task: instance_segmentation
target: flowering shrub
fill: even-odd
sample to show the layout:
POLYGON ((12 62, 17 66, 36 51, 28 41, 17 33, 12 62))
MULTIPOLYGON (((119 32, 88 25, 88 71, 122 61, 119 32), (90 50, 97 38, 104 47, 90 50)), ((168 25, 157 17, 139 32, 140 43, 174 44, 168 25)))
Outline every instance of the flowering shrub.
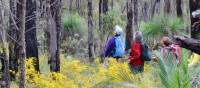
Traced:
MULTIPOLYGON (((39 73, 34 70, 33 61, 33 59, 27 59, 26 62, 27 66, 26 67, 26 81, 27 87, 36 88, 100 88, 104 87, 119 88, 130 88, 134 87, 143 88, 153 88, 159 85, 155 82, 159 80, 160 79, 155 77, 155 71, 152 66, 148 65, 145 65, 143 74, 133 75, 130 71, 127 63, 125 62, 116 62, 114 58, 110 58, 108 68, 103 68, 102 64, 97 60, 94 63, 94 65, 89 65, 82 63, 78 60, 74 60, 70 61, 66 60, 62 54, 61 57, 61 71, 60 73, 48 72, 48 74, 43 74, 47 72, 43 71, 39 73)), ((39 60, 46 61, 41 59, 47 59, 44 57, 39 60)))
POLYGON ((200 55, 194 53, 189 60, 189 65, 190 67, 199 63, 200 63, 200 55))

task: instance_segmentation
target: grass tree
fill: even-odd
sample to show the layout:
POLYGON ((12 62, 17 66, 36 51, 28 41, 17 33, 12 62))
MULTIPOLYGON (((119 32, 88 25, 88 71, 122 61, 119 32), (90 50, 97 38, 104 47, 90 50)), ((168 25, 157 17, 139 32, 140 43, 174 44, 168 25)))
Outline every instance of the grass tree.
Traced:
POLYGON ((168 36, 173 39, 175 34, 179 34, 182 35, 185 33, 179 32, 184 29, 184 23, 180 18, 176 18, 164 17, 158 16, 154 18, 151 21, 147 22, 142 22, 140 26, 140 32, 141 30, 145 39, 144 40, 151 45, 156 45, 159 41, 162 36, 168 36), (181 33, 183 34, 180 34, 181 33))
POLYGON ((169 54, 165 57, 167 58, 162 58, 161 54, 159 52, 155 52, 155 53, 158 58, 158 65, 160 69, 159 73, 161 81, 162 81, 162 84, 164 88, 190 88, 190 78, 188 69, 188 65, 187 58, 188 60, 189 56, 183 53, 188 53, 185 51, 183 51, 181 63, 178 66, 175 60, 177 59, 173 57, 169 54), (174 62, 176 63, 173 63, 174 62))

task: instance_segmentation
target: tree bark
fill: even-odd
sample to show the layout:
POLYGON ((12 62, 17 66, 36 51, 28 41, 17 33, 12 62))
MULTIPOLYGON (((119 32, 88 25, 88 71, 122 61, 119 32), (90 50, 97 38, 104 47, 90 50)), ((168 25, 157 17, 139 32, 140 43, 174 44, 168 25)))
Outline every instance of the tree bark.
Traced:
POLYGON ((93 37, 94 39, 93 32, 94 29, 93 24, 93 5, 92 7, 93 3, 92 5, 92 0, 88 0, 88 47, 89 61, 92 63, 93 62, 95 57, 94 54, 94 40, 93 37))
POLYGON ((59 72, 60 70, 60 37, 61 21, 61 0, 59 0, 55 3, 54 0, 48 0, 47 3, 47 10, 48 16, 47 20, 48 24, 48 32, 49 36, 48 34, 49 39, 48 37, 49 51, 49 58, 50 70, 54 72, 59 72), (53 4, 54 2, 55 4, 53 4))
POLYGON ((138 27, 138 0, 133 0, 133 29, 134 31, 138 31, 139 30, 138 27))
POLYGON ((190 50, 193 52, 198 53, 196 54, 200 54, 200 40, 198 40, 191 38, 177 37, 175 38, 177 43, 182 47, 190 50))
POLYGON ((128 51, 131 47, 132 42, 133 38, 133 0, 128 0, 127 3, 128 3, 127 6, 127 20, 126 33, 126 46, 125 50, 128 51))
POLYGON ((200 22, 199 18, 196 18, 192 16, 192 12, 196 11, 196 10, 200 9, 200 1, 198 0, 190 0, 189 4, 190 2, 190 12, 191 18, 190 16, 191 20, 191 37, 195 39, 200 39, 200 29, 199 31, 200 26, 200 22))
POLYGON ((114 1, 112 0, 111 1, 111 6, 112 10, 114 6, 114 1))
POLYGON ((17 7, 17 17, 19 20, 17 24, 17 25, 19 29, 16 31, 19 31, 18 35, 19 51, 18 50, 19 54, 17 58, 19 58, 20 62, 19 64, 20 68, 20 77, 19 88, 25 88, 26 70, 25 59, 26 61, 26 53, 25 38, 25 24, 26 8, 26 0, 18 0, 17 7))
POLYGON ((170 0, 164 0, 164 13, 165 13, 169 15, 171 12, 171 5, 170 0))
POLYGON ((27 33, 25 33, 26 37, 25 36, 26 46, 26 58, 33 58, 35 70, 38 71, 39 71, 39 65, 38 50, 37 40, 36 29, 36 1, 34 0, 30 0, 26 2, 26 7, 27 5, 26 12, 26 23, 25 28, 26 26, 25 30, 26 28, 25 32, 27 33))
POLYGON ((71 15, 72 13, 72 8, 73 0, 69 0, 69 11, 71 15))
POLYGON ((182 4, 182 0, 176 0, 176 6, 177 16, 181 18, 182 18, 183 14, 182 7, 183 2, 182 4))
POLYGON ((148 9, 149 7, 148 2, 147 3, 145 0, 144 5, 142 9, 143 19, 144 22, 147 22, 149 19, 148 9))
POLYGON ((79 15, 82 16, 83 14, 82 15, 82 10, 81 6, 82 4, 82 0, 76 0, 76 8, 79 15))
MULTIPOLYGON (((10 24, 9 28, 10 26, 9 35, 11 37, 8 37, 9 41, 9 66, 10 70, 14 71, 16 74, 18 71, 18 59, 16 57, 16 52, 17 52, 19 51, 15 48, 17 47, 16 44, 17 46, 16 39, 16 29, 17 31, 16 22, 16 18, 17 4, 16 0, 10 0, 10 13, 9 20, 10 24)), ((11 81, 13 79, 14 81, 16 77, 15 77, 16 75, 12 73, 10 73, 11 77, 11 81)))
POLYGON ((103 13, 104 15, 107 14, 108 8, 108 0, 103 0, 103 13))
POLYGON ((3 59, 4 64, 3 65, 4 68, 3 73, 3 78, 5 81, 5 86, 6 88, 10 88, 10 81, 9 66, 9 61, 8 50, 6 49, 8 49, 6 41, 6 31, 4 27, 5 24, 4 19, 5 21, 4 14, 4 9, 5 9, 3 5, 6 4, 2 1, 4 0, 1 0, 0 5, 0 30, 1 42, 2 52, 3 50, 2 54, 2 58, 0 59, 3 59))
POLYGON ((153 4, 152 9, 151 18, 153 18, 156 11, 157 14, 161 13, 160 12, 160 0, 155 0, 155 2, 153 4))

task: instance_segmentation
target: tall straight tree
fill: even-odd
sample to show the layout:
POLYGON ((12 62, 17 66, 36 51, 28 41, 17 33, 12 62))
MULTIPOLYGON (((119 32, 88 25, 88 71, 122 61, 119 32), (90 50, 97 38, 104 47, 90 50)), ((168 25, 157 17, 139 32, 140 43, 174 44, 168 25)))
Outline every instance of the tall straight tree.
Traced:
POLYGON ((103 0, 99 0, 99 30, 102 31, 103 29, 103 13, 102 15, 103 9, 103 0))
POLYGON ((138 27, 138 0, 133 0, 133 29, 134 31, 138 31, 139 30, 138 27))
POLYGON ((94 39, 93 36, 94 38, 93 33, 94 28, 93 25, 93 10, 92 1, 94 0, 87 0, 88 2, 88 47, 89 61, 92 62, 94 61, 94 56, 95 58, 94 51, 94 39))
MULTIPOLYGON (((9 20, 10 24, 9 37, 10 35, 9 40, 9 66, 10 70, 14 71, 16 74, 18 70, 18 57, 17 59, 16 54, 18 51, 17 45, 18 47, 18 45, 16 41, 16 35, 17 31, 15 30, 17 30, 16 23, 16 19, 17 5, 17 1, 15 0, 10 0, 10 13, 9 20)), ((11 76, 11 79, 15 79, 15 74, 11 73, 10 72, 11 76)))
POLYGON ((165 13, 169 15, 171 12, 171 5, 170 0, 164 0, 164 13, 165 13))
POLYGON ((103 13, 106 14, 108 10, 108 0, 103 0, 103 13))
POLYGON ((183 14, 182 7, 183 3, 182 0, 176 0, 176 6, 177 16, 182 18, 183 14))
POLYGON ((126 51, 130 49, 131 48, 131 44, 133 39, 133 0, 127 0, 127 20, 126 33, 126 48, 125 49, 126 51))
POLYGON ((155 13, 158 14, 160 13, 160 0, 155 0, 152 6, 151 14, 151 18, 153 18, 155 13))
POLYGON ((19 19, 17 23, 18 28, 17 32, 18 30, 17 36, 18 36, 17 40, 18 39, 17 41, 19 45, 19 54, 17 58, 21 61, 19 62, 20 70, 20 77, 19 88, 25 88, 25 84, 26 68, 25 61, 26 57, 26 53, 25 38, 25 23, 26 7, 26 0, 18 0, 17 7, 17 18, 19 19))
POLYGON ((73 1, 74 0, 69 0, 69 11, 72 15, 72 9, 73 5, 72 7, 73 1))
POLYGON ((82 0, 76 0, 76 8, 79 15, 82 16, 83 15, 81 5, 82 7, 82 0))
POLYGON ((61 21, 61 0, 59 0, 56 2, 53 0, 47 0, 47 16, 48 14, 47 19, 48 25, 47 25, 48 42, 49 46, 48 44, 49 50, 49 58, 50 70, 54 72, 59 72, 60 70, 60 37, 61 21))
POLYGON ((25 36, 26 46, 26 57, 28 58, 32 58, 30 57, 34 58, 34 66, 36 71, 39 71, 39 65, 38 50, 37 40, 36 29, 36 0, 30 0, 26 2, 26 7, 27 5, 26 12, 26 22, 25 26, 26 24, 25 28, 26 26, 25 30, 26 29, 25 33, 26 37, 25 36))
POLYGON ((2 59, 3 59, 4 64, 3 65, 4 69, 3 72, 3 76, 2 76, 5 81, 5 86, 6 88, 10 88, 10 82, 9 67, 9 61, 8 50, 6 49, 8 49, 6 41, 6 31, 4 27, 5 25, 4 19, 5 20, 4 16, 4 12, 5 6, 2 6, 6 4, 2 1, 4 0, 0 0, 0 44, 1 42, 0 46, 1 44, 0 48, 1 46, 2 48, 3 53, 2 51, 2 57, 0 57, 2 59))

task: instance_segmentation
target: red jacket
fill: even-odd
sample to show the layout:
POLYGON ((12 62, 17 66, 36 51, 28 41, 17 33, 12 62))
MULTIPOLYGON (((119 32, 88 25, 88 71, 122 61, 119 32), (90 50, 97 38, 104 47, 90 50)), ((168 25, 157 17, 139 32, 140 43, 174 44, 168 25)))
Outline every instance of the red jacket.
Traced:
POLYGON ((131 65, 138 66, 144 65, 144 62, 141 58, 141 46, 140 42, 133 42, 131 49, 131 52, 129 57, 130 63, 131 65))

